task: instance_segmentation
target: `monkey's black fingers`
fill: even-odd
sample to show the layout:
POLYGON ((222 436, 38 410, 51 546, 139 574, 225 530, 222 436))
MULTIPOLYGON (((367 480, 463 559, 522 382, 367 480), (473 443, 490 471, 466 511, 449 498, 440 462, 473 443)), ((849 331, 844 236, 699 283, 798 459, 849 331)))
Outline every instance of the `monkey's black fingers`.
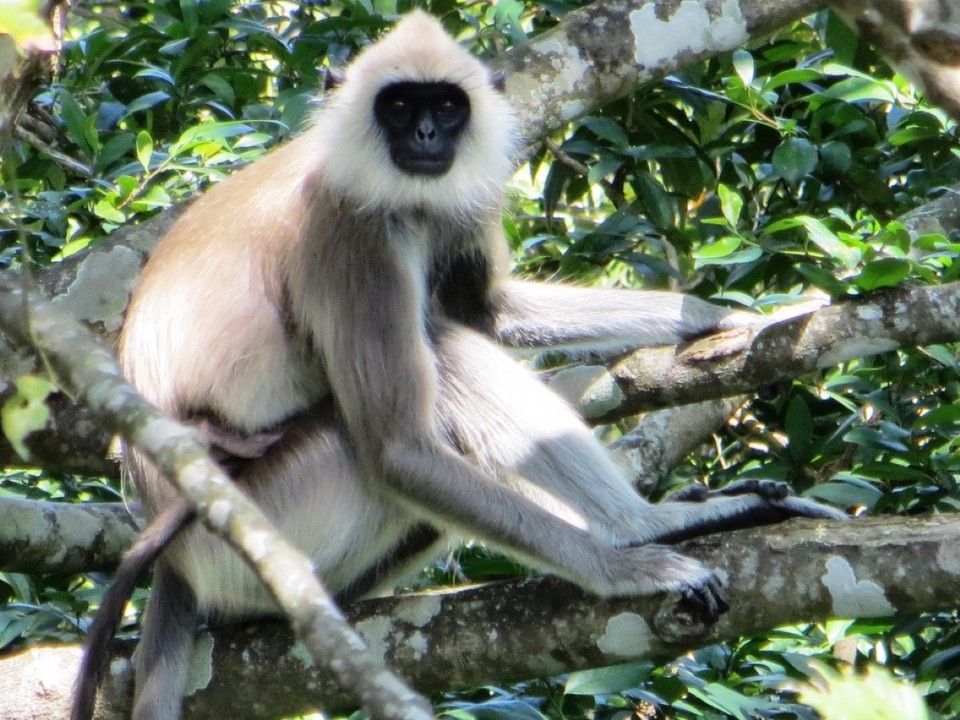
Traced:
POLYGON ((769 500, 779 500, 787 497, 792 494, 792 489, 787 483, 769 479, 744 479, 730 483, 714 492, 718 494, 729 496, 749 494, 755 494, 769 500))
POLYGON ((723 594, 721 582, 716 575, 711 574, 702 583, 686 586, 680 590, 681 603, 694 611, 699 618, 706 623, 712 624, 730 607, 723 594))
POLYGON ((781 500, 791 495, 792 491, 789 485, 783 482, 769 479, 743 479, 731 483, 719 489, 710 489, 702 485, 691 485, 681 489, 669 495, 664 501, 678 502, 704 502, 713 497, 744 495, 750 494, 759 496, 768 500, 781 500))

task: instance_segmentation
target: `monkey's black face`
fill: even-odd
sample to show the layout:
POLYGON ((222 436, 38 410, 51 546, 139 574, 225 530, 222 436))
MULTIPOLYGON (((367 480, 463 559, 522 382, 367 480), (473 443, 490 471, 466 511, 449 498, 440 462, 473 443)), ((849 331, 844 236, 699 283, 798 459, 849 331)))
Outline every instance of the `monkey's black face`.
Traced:
POLYGON ((378 93, 374 102, 374 115, 385 135, 392 161, 401 170, 412 175, 441 176, 449 170, 454 161, 457 141, 470 119, 470 103, 467 94, 457 85, 444 82, 425 83, 415 82, 398 82, 385 87, 378 93))

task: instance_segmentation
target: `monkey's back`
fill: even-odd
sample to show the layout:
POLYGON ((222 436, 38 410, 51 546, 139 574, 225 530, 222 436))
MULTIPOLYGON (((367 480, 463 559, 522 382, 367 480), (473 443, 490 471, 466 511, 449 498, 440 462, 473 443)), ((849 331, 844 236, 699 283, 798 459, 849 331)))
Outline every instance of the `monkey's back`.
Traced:
POLYGON ((181 417, 193 413, 211 413, 235 429, 248 432, 270 426, 286 418, 293 409, 307 407, 327 390, 321 373, 305 374, 304 348, 290 332, 276 266, 294 253, 302 241, 304 203, 300 197, 317 167, 310 137, 304 134, 211 189, 191 207, 160 242, 145 269, 133 298, 120 339, 120 362, 126 375, 142 394, 164 410, 181 417))

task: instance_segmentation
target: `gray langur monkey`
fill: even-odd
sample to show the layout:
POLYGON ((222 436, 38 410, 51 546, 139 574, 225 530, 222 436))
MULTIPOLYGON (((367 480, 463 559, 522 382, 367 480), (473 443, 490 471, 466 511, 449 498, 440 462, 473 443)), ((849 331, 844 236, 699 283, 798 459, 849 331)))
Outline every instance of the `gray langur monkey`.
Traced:
MULTIPOLYGON (((125 373, 142 394, 163 410, 206 429, 232 475, 290 540, 310 556, 323 580, 340 599, 354 598, 435 552, 454 535, 475 535, 524 562, 605 596, 678 591, 709 619, 727 608, 712 571, 660 543, 794 515, 833 518, 844 514, 809 501, 786 497, 778 483, 748 483, 704 497, 652 505, 640 497, 572 409, 498 347, 667 345, 737 323, 728 311, 677 293, 577 288, 508 279, 500 213, 503 186, 512 173, 514 114, 488 71, 450 38, 435 19, 416 11, 379 42, 363 51, 307 131, 206 193, 164 237, 147 265, 122 330, 120 357, 125 373)), ((257 615, 276 609, 260 582, 230 548, 181 512, 165 529, 151 528, 133 552, 142 567, 184 526, 157 563, 136 668, 134 720, 178 719, 189 654, 198 619, 257 615)), ((85 720, 93 712, 96 678, 124 600, 114 597, 93 629, 73 716, 85 720)), ((124 461, 151 518, 180 503, 172 486, 135 451, 124 461)))

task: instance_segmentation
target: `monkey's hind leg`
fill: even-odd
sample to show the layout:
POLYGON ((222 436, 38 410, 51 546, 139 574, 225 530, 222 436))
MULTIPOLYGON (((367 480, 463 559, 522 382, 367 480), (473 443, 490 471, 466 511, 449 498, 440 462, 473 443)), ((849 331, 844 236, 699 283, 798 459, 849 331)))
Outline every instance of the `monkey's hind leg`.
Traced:
POLYGON ((503 544, 501 536, 486 537, 488 541, 540 567, 564 575, 602 595, 643 595, 665 590, 678 591, 710 620, 726 608, 716 576, 700 563, 658 543, 669 543, 714 532, 774 522, 792 516, 839 518, 844 514, 808 500, 787 496, 786 487, 779 483, 746 481, 719 492, 652 505, 638 495, 589 430, 569 407, 485 338, 460 327, 438 327, 435 336, 440 382, 438 416, 442 429, 452 443, 491 478, 553 514, 556 526, 571 525, 588 534, 576 546, 555 542, 566 554, 566 565, 545 563, 521 545, 503 544), (590 567, 585 576, 577 575, 574 567, 586 560, 590 567))
POLYGON ((190 656, 194 645, 194 636, 198 622, 198 613, 196 599, 188 584, 161 558, 155 565, 151 596, 148 603, 136 660, 137 685, 132 716, 133 720, 175 720, 181 717, 181 704, 186 682, 190 656))

